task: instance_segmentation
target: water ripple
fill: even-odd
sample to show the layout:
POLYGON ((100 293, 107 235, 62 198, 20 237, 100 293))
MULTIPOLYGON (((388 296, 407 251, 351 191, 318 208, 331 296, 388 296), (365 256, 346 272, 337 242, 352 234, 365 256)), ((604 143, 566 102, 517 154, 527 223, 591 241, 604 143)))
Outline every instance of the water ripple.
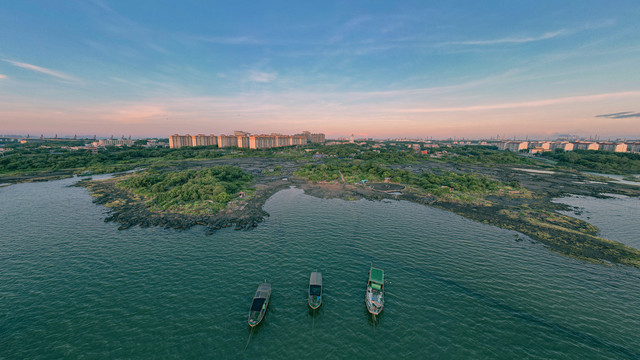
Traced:
POLYGON ((0 191, 0 202, 14 209, 0 218, 0 226, 8 235, 0 240, 0 300, 0 358, 81 357, 140 358, 156 357, 281 358, 389 357, 502 358, 640 358, 640 342, 635 334, 640 325, 639 270, 588 264, 554 254, 536 243, 513 241, 515 233, 472 222, 446 212, 405 202, 386 202, 323 200, 310 197, 295 189, 275 194, 264 207, 272 215, 253 232, 225 230, 208 237, 200 227, 185 232, 157 228, 118 230, 116 225, 103 222, 104 208, 94 205, 84 189, 66 187, 67 181, 11 186, 0 191), (385 269, 387 287, 385 311, 373 322, 364 305, 364 287, 370 263, 385 269), (250 332, 246 322, 248 306, 257 285, 266 278, 274 288, 271 306, 263 324, 255 329, 245 351, 250 332), (325 299, 321 310, 311 314, 306 305, 306 288, 310 270, 323 271, 325 299))

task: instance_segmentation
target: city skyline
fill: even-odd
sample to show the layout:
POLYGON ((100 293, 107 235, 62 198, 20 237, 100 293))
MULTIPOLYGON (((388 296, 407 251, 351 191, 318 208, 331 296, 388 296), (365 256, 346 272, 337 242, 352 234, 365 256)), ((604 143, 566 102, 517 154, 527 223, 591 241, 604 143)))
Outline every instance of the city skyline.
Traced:
POLYGON ((328 139, 347 136, 382 138, 407 137, 464 138, 490 138, 499 134, 508 138, 547 138, 564 133, 605 138, 640 138, 640 40, 637 36, 640 2, 620 1, 614 6, 604 1, 547 1, 478 3, 474 1, 460 1, 444 4, 368 2, 307 4, 284 2, 213 4, 190 2, 174 5, 151 2, 111 2, 95 0, 58 3, 10 2, 0 14, 0 133, 124 135, 162 137, 172 133, 226 133, 239 128, 258 133, 293 133, 300 129, 326 133, 328 139))

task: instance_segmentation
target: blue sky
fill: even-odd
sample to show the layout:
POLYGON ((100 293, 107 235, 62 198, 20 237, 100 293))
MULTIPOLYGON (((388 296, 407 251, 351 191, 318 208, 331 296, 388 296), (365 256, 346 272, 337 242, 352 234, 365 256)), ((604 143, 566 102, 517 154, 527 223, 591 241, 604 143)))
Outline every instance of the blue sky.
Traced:
POLYGON ((640 115, 616 118, 597 115, 640 111, 640 1, 417 1, 413 2, 365 1, 326 1, 314 3, 295 1, 212 2, 208 1, 8 1, 0 14, 0 133, 166 136, 173 133, 226 133, 240 129, 256 133, 315 131, 333 136, 414 137, 547 137, 560 133, 607 137, 640 137, 640 115))

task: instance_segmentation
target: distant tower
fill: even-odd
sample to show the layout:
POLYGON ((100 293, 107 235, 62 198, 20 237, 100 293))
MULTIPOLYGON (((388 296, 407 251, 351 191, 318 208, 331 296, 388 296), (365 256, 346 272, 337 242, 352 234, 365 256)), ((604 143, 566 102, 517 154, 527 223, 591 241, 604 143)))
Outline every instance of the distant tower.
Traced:
POLYGON ((350 141, 350 143, 354 143, 355 142, 354 135, 355 134, 351 134, 350 141))
POLYGON ((77 134, 74 134, 74 135, 73 139, 76 140, 77 138, 77 134))
POLYGON ((55 134, 54 139, 57 139, 58 138, 57 134, 55 134))
POLYGON ((96 135, 94 135, 93 138, 93 140, 96 140, 96 135))
POLYGON ((110 140, 113 140, 113 135, 111 135, 110 138, 110 140))
POLYGON ((25 138, 29 139, 30 138, 30 134, 27 134, 27 137, 25 138))
POLYGON ((40 138, 42 141, 43 137, 43 134, 41 134, 40 138))

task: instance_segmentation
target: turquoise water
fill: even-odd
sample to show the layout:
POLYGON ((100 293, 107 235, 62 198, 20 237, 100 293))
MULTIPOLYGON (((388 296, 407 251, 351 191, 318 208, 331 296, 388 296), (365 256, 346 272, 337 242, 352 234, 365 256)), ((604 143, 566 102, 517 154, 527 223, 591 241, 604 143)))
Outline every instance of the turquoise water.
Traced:
POLYGON ((17 185, 0 188, 0 358, 167 358, 390 358, 583 359, 640 358, 640 270, 625 267, 588 264, 558 255, 520 235, 525 241, 516 241, 515 233, 464 219, 447 212, 407 202, 321 200, 294 189, 278 192, 264 206, 271 216, 254 231, 224 230, 207 237, 202 228, 180 231, 157 228, 117 230, 117 224, 103 222, 107 209, 94 204, 84 188, 67 187, 74 179, 17 185), (370 263, 384 269, 387 281, 386 306, 376 323, 366 314, 364 290, 370 263), (258 284, 266 278, 274 286, 271 306, 263 324, 251 333, 247 324, 248 307, 258 284), (322 271, 325 292, 322 308, 314 315, 308 311, 305 299, 310 271, 322 271))

